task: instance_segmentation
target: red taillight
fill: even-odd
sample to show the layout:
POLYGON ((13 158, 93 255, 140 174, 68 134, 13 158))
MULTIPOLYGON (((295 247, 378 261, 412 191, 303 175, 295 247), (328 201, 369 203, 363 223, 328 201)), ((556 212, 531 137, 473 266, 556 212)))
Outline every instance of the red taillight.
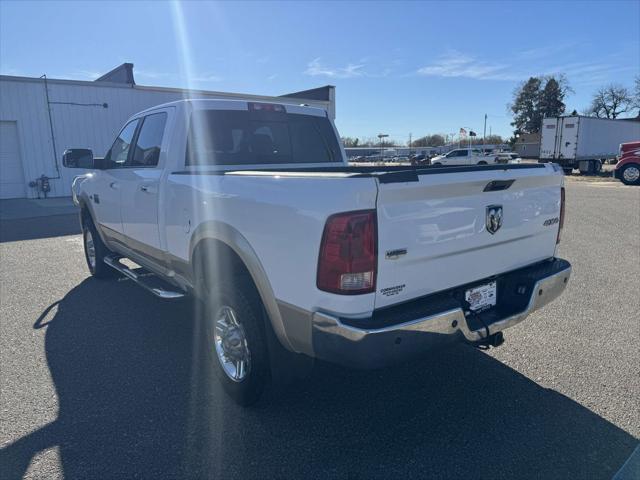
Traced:
POLYGON ((557 237, 557 244, 560 242, 561 234, 562 229, 564 224, 565 210, 565 188, 561 186, 561 197, 560 212, 559 225, 557 237))
POLYGON ((325 225, 320 250, 317 275, 317 287, 321 290, 341 294, 359 294, 375 292, 377 257, 377 239, 375 210, 368 210, 336 214, 329 217, 325 225))

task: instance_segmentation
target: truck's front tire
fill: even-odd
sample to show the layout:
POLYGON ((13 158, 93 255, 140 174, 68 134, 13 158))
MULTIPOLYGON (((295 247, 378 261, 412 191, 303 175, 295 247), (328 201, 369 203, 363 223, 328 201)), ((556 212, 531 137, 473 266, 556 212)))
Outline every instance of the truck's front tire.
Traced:
POLYGON ((264 328, 263 309, 258 295, 251 281, 243 276, 232 277, 227 279, 214 279, 201 305, 201 320, 204 327, 205 339, 204 347, 218 379, 224 389, 235 402, 244 406, 251 405, 259 399, 269 380, 269 358, 264 328))
POLYGON ((624 184, 629 185, 640 185, 640 164, 628 164, 622 168, 621 172, 619 177, 624 184))
POLYGON ((97 278, 108 278, 116 276, 116 271, 104 263, 104 258, 111 253, 111 252, 102 241, 92 220, 90 219, 83 224, 82 232, 83 236, 83 242, 86 262, 91 275, 97 278))

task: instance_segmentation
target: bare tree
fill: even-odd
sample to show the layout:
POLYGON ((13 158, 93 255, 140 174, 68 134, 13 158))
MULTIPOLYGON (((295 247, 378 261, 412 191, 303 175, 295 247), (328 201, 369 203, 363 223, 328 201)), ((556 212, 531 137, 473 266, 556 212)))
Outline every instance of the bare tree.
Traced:
POLYGON ((629 112, 633 109, 633 96, 627 88, 621 85, 615 84, 611 84, 598 90, 593 96, 591 106, 587 109, 587 113, 599 118, 605 118, 616 119, 622 114, 629 112))
POLYGON ((432 135, 427 135, 423 137, 418 138, 412 142, 412 147, 433 147, 440 146, 444 145, 445 139, 443 135, 439 134, 432 135))
POLYGON ((361 146, 360 144, 359 146, 359 140, 358 138, 346 137, 342 137, 342 141, 345 148, 351 148, 361 146))
POLYGON ((485 139, 485 143, 488 145, 496 144, 497 145, 505 143, 504 139, 499 135, 495 134, 491 135, 487 135, 485 139))

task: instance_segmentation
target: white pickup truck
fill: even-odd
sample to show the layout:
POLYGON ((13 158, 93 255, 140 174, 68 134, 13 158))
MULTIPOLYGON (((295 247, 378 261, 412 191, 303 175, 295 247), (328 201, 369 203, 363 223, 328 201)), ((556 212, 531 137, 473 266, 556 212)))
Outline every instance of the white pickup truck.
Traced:
POLYGON ((572 268, 567 261, 555 257, 564 215, 563 172, 554 164, 500 165, 449 167, 349 167, 335 128, 323 110, 304 106, 221 100, 186 100, 154 107, 130 118, 104 158, 95 158, 89 149, 67 149, 63 161, 65 167, 89 169, 73 181, 73 197, 80 210, 87 265, 98 279, 119 272, 163 299, 194 297, 206 352, 225 389, 238 403, 249 404, 257 399, 273 373, 310 357, 363 368, 373 368, 412 357, 439 343, 458 340, 496 346, 502 342, 502 332, 558 296, 565 289, 572 268))
POLYGON ((431 165, 446 165, 450 166, 455 165, 485 165, 498 163, 495 156, 485 156, 481 149, 464 148, 460 148, 451 151, 446 154, 437 156, 431 159, 431 165))

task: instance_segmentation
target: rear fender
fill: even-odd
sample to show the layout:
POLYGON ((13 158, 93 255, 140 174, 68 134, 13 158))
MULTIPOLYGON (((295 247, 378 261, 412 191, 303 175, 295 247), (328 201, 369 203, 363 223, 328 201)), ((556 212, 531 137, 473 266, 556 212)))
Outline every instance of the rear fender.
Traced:
POLYGON ((193 266, 193 255, 198 244, 202 241, 208 239, 217 240, 225 244, 233 250, 243 262, 257 289, 268 316, 273 331, 280 342, 285 348, 291 351, 296 351, 288 338, 275 296, 267 275, 256 253, 247 240, 239 231, 227 223, 216 221, 209 221, 201 224, 196 228, 190 242, 190 257, 193 266))

